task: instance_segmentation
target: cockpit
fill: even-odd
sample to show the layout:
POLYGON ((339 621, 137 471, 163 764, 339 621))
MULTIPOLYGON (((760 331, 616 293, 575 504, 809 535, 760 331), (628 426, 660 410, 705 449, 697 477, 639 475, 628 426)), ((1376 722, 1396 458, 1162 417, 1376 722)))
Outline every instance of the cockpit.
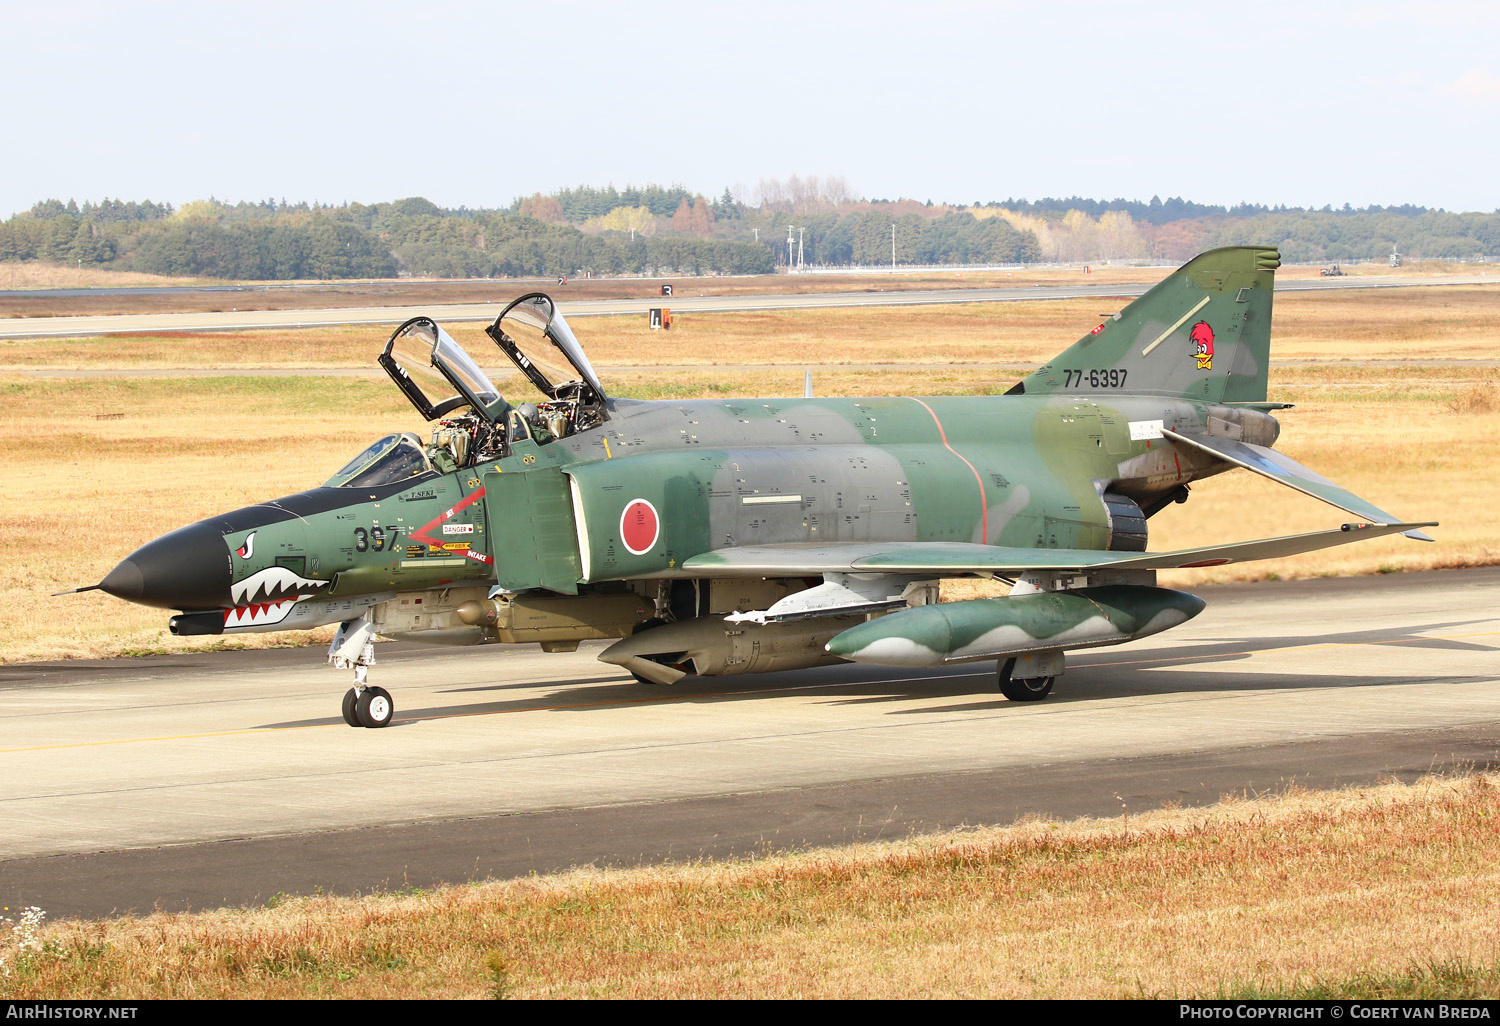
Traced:
POLYGON ((377 360, 425 419, 433 424, 430 444, 425 445, 412 433, 393 434, 375 442, 326 482, 331 487, 364 487, 393 483, 433 472, 445 473, 508 456, 514 443, 526 439, 541 445, 595 427, 608 419, 606 396, 585 354, 551 298, 534 292, 513 301, 485 331, 495 344, 542 393, 540 401, 511 405, 470 354, 430 317, 415 317, 398 327, 377 360))
POLYGON ((325 483, 325 487, 367 488, 399 482, 426 473, 432 469, 430 460, 419 438, 413 432, 387 435, 373 443, 343 467, 325 483))

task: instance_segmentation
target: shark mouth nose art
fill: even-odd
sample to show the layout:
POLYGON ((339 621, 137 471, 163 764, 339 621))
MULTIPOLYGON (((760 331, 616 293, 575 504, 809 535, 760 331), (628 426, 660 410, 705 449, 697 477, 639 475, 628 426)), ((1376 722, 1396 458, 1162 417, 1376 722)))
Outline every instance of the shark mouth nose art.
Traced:
POLYGON ((329 582, 304 578, 285 567, 272 565, 233 585, 230 593, 235 607, 280 601, 289 597, 306 597, 327 586, 329 582))
POLYGON ((312 596, 328 586, 329 582, 304 578, 284 566, 272 566, 264 569, 233 585, 231 593, 234 606, 224 611, 224 628, 264 627, 284 620, 297 603, 312 596))

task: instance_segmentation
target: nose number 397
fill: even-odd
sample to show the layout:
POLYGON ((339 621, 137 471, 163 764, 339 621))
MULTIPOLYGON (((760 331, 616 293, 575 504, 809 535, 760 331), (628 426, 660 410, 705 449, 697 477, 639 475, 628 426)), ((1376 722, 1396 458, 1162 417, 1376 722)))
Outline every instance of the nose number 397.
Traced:
POLYGON ((400 526, 384 528, 378 525, 369 530, 358 528, 354 529, 355 550, 359 552, 371 551, 382 552, 388 547, 395 548, 400 531, 400 526))

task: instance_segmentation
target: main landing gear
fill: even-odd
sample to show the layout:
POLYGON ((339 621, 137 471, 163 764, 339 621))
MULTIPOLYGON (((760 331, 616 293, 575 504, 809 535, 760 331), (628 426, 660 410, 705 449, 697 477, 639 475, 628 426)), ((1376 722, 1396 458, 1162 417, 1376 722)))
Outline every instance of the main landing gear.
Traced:
MULTIPOLYGON (((997 678, 998 687, 1003 696, 1009 700, 1018 702, 1039 701, 1046 698, 1050 693, 1056 678, 1056 673, 1047 673, 1043 675, 1024 677, 1013 676, 1017 663, 1017 658, 1012 657, 999 662, 997 678)), ((1032 659, 1022 671, 1031 670, 1035 663, 1032 659)))
POLYGON ((341 709, 344 721, 352 727, 378 728, 388 726, 394 715, 394 703, 389 693, 381 687, 367 685, 368 666, 375 664, 373 645, 375 627, 365 615, 357 619, 343 623, 330 646, 328 659, 337 669, 354 669, 354 686, 343 697, 341 709))

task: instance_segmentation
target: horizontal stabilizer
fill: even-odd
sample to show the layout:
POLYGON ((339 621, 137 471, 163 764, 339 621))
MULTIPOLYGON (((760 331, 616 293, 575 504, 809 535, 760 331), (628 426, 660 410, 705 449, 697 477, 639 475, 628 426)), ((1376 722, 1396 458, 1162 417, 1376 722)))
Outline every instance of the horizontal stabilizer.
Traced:
POLYGON ((1334 530, 1158 553, 1141 553, 1101 550, 1021 548, 968 543, 908 542, 749 546, 717 550, 687 559, 682 569, 706 576, 784 576, 793 574, 886 573, 939 576, 968 573, 989 573, 1008 576, 1034 571, 1083 573, 1089 570, 1158 570, 1215 566, 1236 562, 1283 557, 1434 525, 1430 523, 1398 523, 1390 524, 1348 524, 1334 530))
MULTIPOLYGON (((1394 524, 1397 518, 1277 451, 1267 447, 1219 437, 1186 434, 1164 428, 1163 434, 1239 467, 1246 469, 1377 524, 1394 524)), ((1418 530, 1403 531, 1409 537, 1424 541, 1434 541, 1431 537, 1418 530)))

